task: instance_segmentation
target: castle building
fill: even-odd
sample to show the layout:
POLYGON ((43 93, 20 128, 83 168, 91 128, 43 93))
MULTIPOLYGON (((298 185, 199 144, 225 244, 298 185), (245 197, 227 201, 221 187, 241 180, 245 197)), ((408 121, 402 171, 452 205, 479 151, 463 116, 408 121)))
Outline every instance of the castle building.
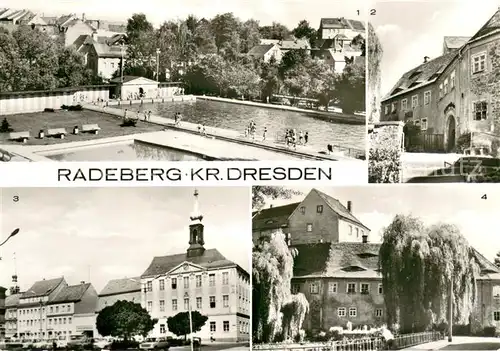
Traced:
POLYGON ((500 10, 498 10, 482 28, 471 37, 445 37, 443 47, 443 55, 432 59, 425 56, 422 64, 404 73, 388 94, 382 101, 381 121, 399 121, 410 122, 420 128, 421 135, 417 137, 416 143, 420 151, 454 151, 459 137, 472 132, 472 140, 465 153, 476 155, 489 154, 496 155, 499 147, 500 125, 498 114, 500 104, 498 94, 500 90, 500 81, 497 77, 500 73, 500 61, 498 53, 500 49, 500 10))
POLYGON ((189 246, 186 252, 164 256, 154 257, 151 263, 141 277, 142 290, 141 303, 153 318, 157 318, 158 322, 149 336, 176 336, 168 331, 167 319, 181 312, 197 311, 209 319, 199 332, 193 333, 204 341, 249 341, 250 329, 250 298, 251 290, 249 273, 239 266, 226 258, 216 249, 206 249, 204 240, 205 230, 202 222, 203 218, 198 208, 198 191, 194 192, 195 201, 194 212, 190 217, 189 234, 189 246))

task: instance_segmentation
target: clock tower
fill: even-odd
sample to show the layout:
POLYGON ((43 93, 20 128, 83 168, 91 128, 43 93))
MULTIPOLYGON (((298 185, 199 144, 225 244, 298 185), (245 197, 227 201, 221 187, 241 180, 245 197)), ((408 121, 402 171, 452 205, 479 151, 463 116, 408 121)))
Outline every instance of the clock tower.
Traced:
POLYGON ((203 217, 199 210, 199 205, 198 198, 199 194, 197 189, 195 189, 194 194, 194 207, 193 212, 190 217, 191 223, 189 226, 189 231, 190 235, 189 246, 187 253, 188 258, 191 257, 202 256, 205 250, 204 245, 204 226, 202 223, 203 217))

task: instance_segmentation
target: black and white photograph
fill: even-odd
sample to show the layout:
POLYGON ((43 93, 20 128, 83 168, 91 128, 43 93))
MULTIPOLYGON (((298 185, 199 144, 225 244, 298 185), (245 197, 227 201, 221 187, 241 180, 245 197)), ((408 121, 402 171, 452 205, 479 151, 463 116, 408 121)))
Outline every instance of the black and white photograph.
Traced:
POLYGON ((249 350, 251 291, 249 270, 251 266, 250 209, 250 188, 212 188, 164 187, 157 188, 2 188, 2 203, 0 245, 0 350, 13 350, 249 350))
POLYGON ((498 168, 500 164, 498 152, 500 146, 498 118, 499 91, 500 13, 498 1, 483 0, 478 7, 477 1, 376 1, 377 15, 371 17, 380 50, 373 50, 379 59, 380 85, 379 123, 375 124, 374 133, 381 140, 370 154, 381 161, 370 169, 370 182, 411 182, 415 183, 470 182, 500 182, 498 168))
POLYGON ((252 330, 253 350, 500 350, 500 247, 495 239, 500 192, 494 185, 463 186, 421 185, 412 184, 404 186, 391 185, 319 188, 293 188, 253 186, 252 238, 253 242, 252 265, 252 330))
POLYGON ((0 147, 4 161, 160 161, 247 160, 252 161, 319 160, 363 164, 366 157, 365 58, 366 10, 364 1, 328 0, 297 1, 293 0, 200 2, 195 0, 161 2, 150 0, 139 2, 113 0, 77 2, 54 0, 43 2, 32 0, 3 0, 0 9, 0 42, 3 49, 0 53, 0 147))

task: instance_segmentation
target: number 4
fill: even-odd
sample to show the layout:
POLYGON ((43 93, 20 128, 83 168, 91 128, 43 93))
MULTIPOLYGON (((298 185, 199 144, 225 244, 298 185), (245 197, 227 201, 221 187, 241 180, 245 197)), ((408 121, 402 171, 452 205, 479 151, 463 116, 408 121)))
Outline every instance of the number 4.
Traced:
POLYGON ((487 199, 487 194, 485 194, 480 198, 483 199, 487 199))

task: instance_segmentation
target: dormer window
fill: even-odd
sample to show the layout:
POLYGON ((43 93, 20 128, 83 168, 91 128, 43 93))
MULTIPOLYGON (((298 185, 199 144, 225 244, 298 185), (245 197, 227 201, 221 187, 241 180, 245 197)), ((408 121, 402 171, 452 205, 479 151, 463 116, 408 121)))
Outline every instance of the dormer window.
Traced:
POLYGON ((271 219, 271 220, 266 221, 266 224, 273 224, 274 222, 275 221, 271 219))
POLYGON ((305 206, 301 206, 300 208, 300 212, 303 214, 305 214, 305 206))
POLYGON ((423 72, 416 70, 418 71, 413 72, 409 77, 408 79, 410 80, 415 78, 419 76, 421 76, 419 75, 423 72))

